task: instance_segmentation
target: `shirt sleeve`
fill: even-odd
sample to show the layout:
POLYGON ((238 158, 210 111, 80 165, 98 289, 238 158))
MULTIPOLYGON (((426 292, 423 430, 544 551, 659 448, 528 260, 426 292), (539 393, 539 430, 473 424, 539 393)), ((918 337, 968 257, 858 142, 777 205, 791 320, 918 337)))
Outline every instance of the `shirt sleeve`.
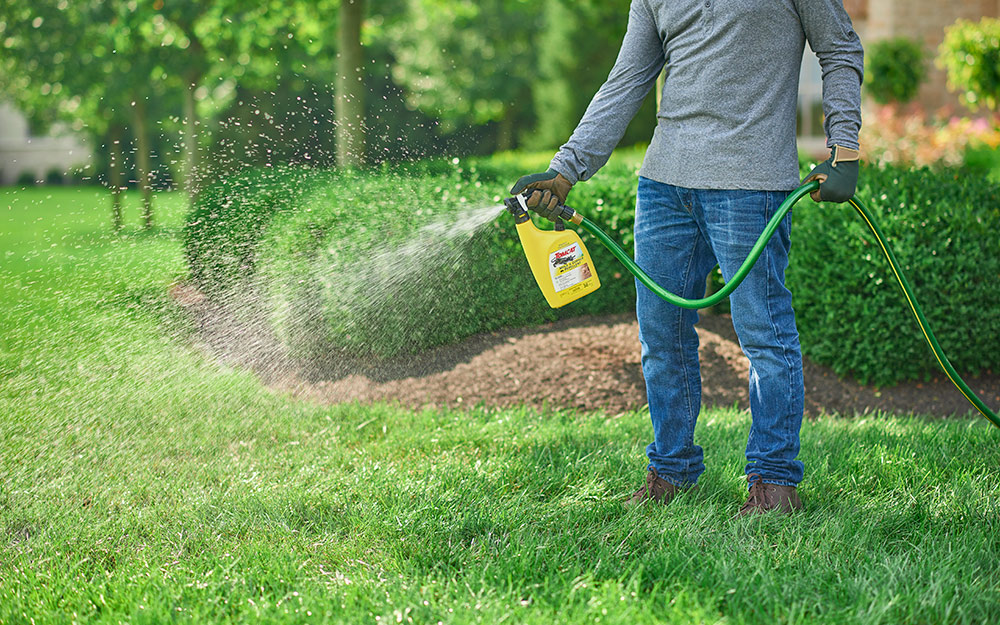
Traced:
POLYGON ((821 65, 823 108, 825 117, 824 126, 828 148, 836 144, 855 149, 859 147, 858 136, 861 125, 861 86, 864 74, 862 45, 841 0, 796 0, 800 18, 809 45, 817 56, 821 65))
POLYGON ((595 95, 568 142, 561 147, 549 165, 573 183, 590 178, 605 164, 652 87, 665 62, 663 45, 652 13, 646 0, 632 0, 627 30, 617 60, 605 82, 595 95))

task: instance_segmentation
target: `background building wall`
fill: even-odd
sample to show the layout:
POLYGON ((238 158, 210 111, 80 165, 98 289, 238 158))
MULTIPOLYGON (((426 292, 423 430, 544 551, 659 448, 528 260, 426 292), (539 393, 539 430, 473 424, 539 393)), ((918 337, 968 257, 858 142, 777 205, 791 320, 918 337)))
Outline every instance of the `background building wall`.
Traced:
POLYGON ((864 41, 872 42, 880 39, 903 36, 913 39, 923 45, 928 57, 928 77, 918 96, 918 102, 926 110, 931 112, 943 106, 963 109, 956 95, 947 90, 945 72, 933 63, 944 36, 944 29, 960 18, 976 21, 984 17, 1000 17, 1000 0, 845 0, 845 6, 856 22, 864 22, 863 33, 858 29, 864 41))
POLYGON ((85 166, 91 161, 91 151, 75 136, 31 136, 28 123, 23 115, 12 106, 6 103, 0 103, 0 184, 15 184, 26 174, 32 176, 35 181, 43 181, 52 176, 68 181, 75 169, 85 166))

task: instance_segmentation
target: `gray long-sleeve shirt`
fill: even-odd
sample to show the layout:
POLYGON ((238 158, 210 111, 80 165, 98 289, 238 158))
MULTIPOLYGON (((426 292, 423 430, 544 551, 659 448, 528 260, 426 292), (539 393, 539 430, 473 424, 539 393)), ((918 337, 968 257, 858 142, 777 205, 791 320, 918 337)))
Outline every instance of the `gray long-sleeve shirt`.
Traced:
POLYGON ((608 78, 593 99, 574 133, 553 159, 550 166, 573 182, 590 178, 607 160, 665 65, 665 78, 655 131, 639 174, 655 181, 691 188, 778 190, 794 189, 799 183, 796 141, 796 111, 800 67, 806 39, 819 59, 822 71, 824 124, 828 144, 857 148, 860 125, 860 89, 863 73, 863 49, 841 0, 632 0, 626 35, 616 62, 608 78))

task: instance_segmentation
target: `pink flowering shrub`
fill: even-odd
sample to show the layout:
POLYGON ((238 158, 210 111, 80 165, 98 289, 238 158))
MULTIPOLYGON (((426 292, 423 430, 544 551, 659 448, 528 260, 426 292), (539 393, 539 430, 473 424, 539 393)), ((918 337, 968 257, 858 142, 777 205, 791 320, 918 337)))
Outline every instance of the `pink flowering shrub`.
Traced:
POLYGON ((875 106, 866 114, 860 140, 866 161, 918 166, 960 166, 965 163, 967 153, 971 150, 997 150, 1000 146, 1000 115, 973 118, 954 115, 943 109, 931 117, 913 106, 904 110, 894 105, 875 106))

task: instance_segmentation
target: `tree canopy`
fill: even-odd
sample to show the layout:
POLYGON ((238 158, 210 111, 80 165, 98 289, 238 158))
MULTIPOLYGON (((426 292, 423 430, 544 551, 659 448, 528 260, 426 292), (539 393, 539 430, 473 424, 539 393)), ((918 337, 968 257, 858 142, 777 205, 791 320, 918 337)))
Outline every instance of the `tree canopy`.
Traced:
MULTIPOLYGON (((371 164, 439 153, 486 152, 516 147, 553 148, 565 140, 613 63, 628 17, 628 0, 387 0, 376 3, 359 0, 267 0, 250 4, 241 0, 10 0, 0 7, 0 96, 26 111, 36 128, 63 119, 104 149, 98 167, 108 173, 115 141, 135 146, 121 157, 136 184, 148 187, 158 175, 196 189, 198 173, 253 162, 308 160, 331 165, 350 154, 351 164, 371 164)), ((628 133, 627 142, 648 140, 653 120, 648 107, 640 131, 628 133)))

